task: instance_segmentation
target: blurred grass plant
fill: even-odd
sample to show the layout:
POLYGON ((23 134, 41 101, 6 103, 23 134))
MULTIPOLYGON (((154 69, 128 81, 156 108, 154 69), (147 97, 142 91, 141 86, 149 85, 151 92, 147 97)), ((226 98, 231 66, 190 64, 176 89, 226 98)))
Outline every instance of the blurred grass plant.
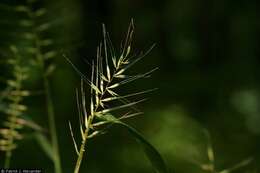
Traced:
MULTIPOLYGON (((49 129, 51 138, 51 144, 49 144, 49 140, 41 133, 37 133, 36 137, 41 145, 45 151, 47 150, 52 150, 48 154, 53 162, 55 169, 54 167, 56 173, 61 173, 61 165, 60 158, 58 141, 57 136, 54 110, 53 103, 49 81, 49 78, 54 70, 55 66, 52 59, 56 56, 56 52, 52 49, 54 41, 46 36, 48 31, 50 30, 51 24, 50 22, 45 20, 47 11, 48 10, 42 7, 42 1, 34 0, 27 0, 27 1, 18 5, 14 6, 5 6, 8 12, 19 13, 20 16, 22 16, 18 21, 13 23, 18 24, 18 28, 14 29, 12 35, 18 36, 16 41, 17 42, 17 47, 21 49, 19 56, 28 64, 23 64, 25 68, 29 66, 33 66, 40 71, 40 75, 36 77, 43 79, 43 87, 48 118, 49 129), (49 149, 46 149, 46 146, 50 146, 49 149)), ((20 86, 18 82, 22 82, 18 75, 17 80, 17 85, 20 86)), ((9 141, 13 141, 14 137, 10 137, 9 141)), ((31 74, 27 76, 31 78, 33 74, 29 73, 31 74)), ((14 129, 13 125, 11 125, 11 129, 14 129)), ((9 161, 7 161, 6 165, 9 165, 9 161)), ((14 73, 17 73, 17 70, 14 70, 14 73)), ((14 115, 9 118, 13 119, 14 115)), ((9 158, 10 154, 7 153, 9 158)), ((22 75, 21 71, 19 75, 22 75)))
POLYGON ((30 95, 30 92, 24 88, 24 82, 28 77, 28 67, 23 65, 23 60, 19 54, 17 49, 15 46, 11 46, 12 56, 8 58, 7 64, 11 67, 10 70, 12 72, 10 78, 6 80, 6 88, 1 94, 1 112, 4 112, 6 116, 6 120, 4 121, 3 126, 0 130, 0 151, 5 151, 5 160, 4 167, 9 169, 13 150, 17 147, 16 140, 20 140, 24 137, 19 131, 27 124, 26 120, 21 117, 27 111, 27 105, 23 104, 24 98, 30 95))
MULTIPOLYGON (((55 116, 49 81, 49 78, 56 66, 52 63, 52 59, 56 56, 56 51, 53 51, 50 46, 53 44, 53 40, 48 38, 43 37, 44 33, 49 29, 51 25, 48 21, 43 23, 37 23, 38 20, 43 17, 47 12, 46 8, 42 8, 37 9, 33 8, 34 3, 38 1, 34 0, 27 0, 27 6, 23 6, 17 7, 18 10, 27 14, 27 19, 23 21, 24 26, 29 28, 27 35, 29 40, 30 38, 32 42, 32 46, 27 48, 28 53, 31 53, 35 58, 31 61, 40 69, 42 77, 44 94, 45 94, 45 100, 48 118, 49 128, 51 139, 52 156, 51 158, 54 164, 54 168, 56 173, 62 173, 61 165, 57 135, 55 116)), ((40 140, 40 144, 43 144, 43 140, 47 141, 44 137, 45 136, 41 136, 37 138, 40 140)))
MULTIPOLYGON (((155 131, 150 132, 150 136, 153 142, 158 145, 161 152, 165 154, 172 165, 170 165, 170 171, 174 170, 178 172, 220 173, 226 173, 245 172, 246 169, 254 169, 254 165, 255 159, 250 155, 246 157, 237 158, 229 163, 226 162, 220 152, 216 152, 217 144, 213 143, 211 135, 209 131, 200 123, 190 116, 188 112, 180 105, 172 105, 172 106, 157 110, 149 113, 154 117, 159 114, 161 115, 161 120, 160 125, 154 118, 150 123, 154 128, 158 132, 156 136, 153 135, 155 131)), ((143 163, 131 163, 131 166, 139 164, 143 163)), ((131 151, 126 153, 131 156, 131 151)))
POLYGON ((231 173, 236 171, 240 169, 249 165, 253 160, 253 158, 251 157, 245 159, 240 162, 235 164, 230 167, 220 170, 217 168, 216 167, 214 152, 213 146, 212 145, 211 138, 209 133, 205 128, 204 132, 207 139, 207 153, 208 163, 206 164, 201 164, 197 163, 201 169, 207 172, 212 173, 231 173))

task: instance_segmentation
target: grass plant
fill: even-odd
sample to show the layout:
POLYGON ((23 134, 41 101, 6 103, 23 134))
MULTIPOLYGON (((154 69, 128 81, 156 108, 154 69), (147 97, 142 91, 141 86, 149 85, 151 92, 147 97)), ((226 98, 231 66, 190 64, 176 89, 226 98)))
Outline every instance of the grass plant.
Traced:
POLYGON ((132 47, 132 41, 134 29, 133 21, 132 20, 129 26, 124 44, 119 54, 116 53, 112 43, 106 30, 105 25, 103 25, 103 40, 97 48, 96 60, 93 60, 91 64, 92 70, 91 75, 91 79, 87 79, 71 62, 72 65, 82 78, 80 90, 77 93, 78 106, 80 119, 81 144, 78 148, 72 129, 71 124, 69 124, 76 152, 78 157, 75 166, 74 173, 78 173, 83 160, 84 153, 87 149, 87 141, 96 136, 107 132, 108 128, 113 124, 117 124, 127 129, 143 147, 144 151, 155 169, 159 173, 166 173, 167 169, 163 160, 159 153, 136 129, 121 121, 122 120, 138 115, 142 113, 134 106, 146 100, 142 99, 134 101, 129 101, 129 99, 152 91, 155 89, 152 89, 131 93, 124 95, 120 95, 116 90, 122 86, 140 79, 150 77, 151 73, 157 69, 157 68, 151 70, 145 73, 130 75, 126 73, 128 69, 147 55, 154 46, 154 44, 148 51, 137 56, 132 55, 131 51, 132 47), (87 107, 87 98, 85 88, 86 85, 90 87, 90 105, 87 107))

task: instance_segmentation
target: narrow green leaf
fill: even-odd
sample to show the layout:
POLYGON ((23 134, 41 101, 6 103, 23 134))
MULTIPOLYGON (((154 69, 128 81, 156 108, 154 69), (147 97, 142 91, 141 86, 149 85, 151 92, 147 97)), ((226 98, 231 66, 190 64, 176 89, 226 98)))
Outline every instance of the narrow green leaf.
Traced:
POLYGON ((119 120, 112 115, 111 114, 107 114, 103 116, 102 115, 102 119, 107 120, 105 121, 110 121, 111 123, 115 123, 120 125, 128 130, 133 137, 139 142, 143 149, 143 150, 153 166, 157 173, 168 173, 167 167, 162 157, 158 151, 135 129, 127 124, 119 120))
POLYGON ((53 153, 54 153, 53 149, 49 141, 48 140, 43 134, 39 133, 35 133, 35 137, 36 141, 37 141, 44 152, 53 162, 55 159, 53 153))

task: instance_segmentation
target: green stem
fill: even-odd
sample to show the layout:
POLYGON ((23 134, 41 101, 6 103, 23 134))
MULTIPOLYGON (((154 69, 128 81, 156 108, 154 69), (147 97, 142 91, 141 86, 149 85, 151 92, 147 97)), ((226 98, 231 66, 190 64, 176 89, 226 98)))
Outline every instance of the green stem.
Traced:
MULTIPOLYGON (((76 164, 74 169, 74 173, 79 173, 79 171, 83 157, 85 150, 86 145, 89 131, 89 127, 91 126, 92 126, 92 122, 94 118, 94 115, 90 115, 90 117, 88 119, 88 126, 87 126, 88 128, 85 129, 84 136, 84 140, 83 138, 82 142, 78 156, 76 164)), ((101 100, 106 93, 109 85, 109 83, 110 85, 114 77, 114 73, 115 75, 116 73, 118 69, 118 67, 114 72, 111 79, 110 80, 106 85, 105 90, 102 94, 101 93, 100 100, 101 100)), ((96 106, 95 110, 96 112, 100 105, 100 102, 96 105, 96 106)))
POLYGON ((74 169, 74 173, 79 173, 79 171, 83 157, 85 150, 85 148, 87 141, 88 136, 89 128, 87 128, 84 133, 84 138, 81 145, 79 153, 76 164, 74 169))
POLYGON ((57 135, 55 116, 53 102, 51 94, 51 92, 48 77, 45 73, 45 63, 41 50, 40 41, 37 33, 34 29, 35 43, 37 51, 36 52, 36 59, 39 61, 43 77, 43 81, 45 94, 46 105, 48 116, 49 126, 51 138, 51 143, 52 143, 54 159, 53 161, 54 165, 55 173, 62 173, 60 157, 59 150, 57 135))
POLYGON ((10 167, 10 164, 12 152, 11 150, 10 150, 6 152, 5 159, 4 168, 7 169, 10 167))
POLYGON ((35 29, 35 22, 34 24, 35 19, 33 18, 35 18, 34 14, 30 11, 29 12, 29 16, 30 16, 32 20, 34 25, 33 30, 35 42, 36 50, 36 58, 38 61, 39 62, 43 77, 43 81, 45 94, 46 105, 48 116, 49 126, 53 151, 54 160, 53 161, 54 165, 55 173, 62 173, 60 157, 59 151, 59 147, 58 143, 56 125, 55 116, 53 102, 51 94, 50 86, 48 76, 46 75, 45 68, 45 61, 41 50, 40 39, 36 30, 35 29))
POLYGON ((51 95, 50 89, 49 82, 46 75, 44 75, 44 83, 45 95, 46 103, 48 114, 49 125, 51 137, 51 140, 54 153, 54 161, 55 173, 60 173, 62 172, 60 159, 59 148, 57 136, 55 116, 54 112, 53 101, 51 95))
POLYGON ((51 94, 50 86, 49 82, 48 77, 45 73, 45 64, 44 59, 41 52, 41 46, 40 48, 39 40, 37 32, 33 32, 35 33, 35 38, 36 48, 37 50, 36 57, 38 60, 39 61, 43 76, 43 80, 45 95, 46 105, 48 116, 49 126, 51 138, 51 140, 53 151, 54 160, 53 161, 54 165, 55 173, 62 173, 60 157, 59 151, 59 147, 58 143, 56 125, 55 116, 53 102, 51 94))
POLYGON ((54 159, 53 161, 54 165, 55 173, 62 173, 60 157, 59 151, 59 147, 58 143, 56 125, 55 116, 53 102, 51 95, 51 92, 48 77, 45 73, 45 64, 44 59, 42 55, 40 47, 39 40, 37 33, 35 31, 35 39, 37 52, 36 55, 37 60, 39 61, 43 76, 43 80, 45 95, 46 105, 48 116, 49 126, 51 138, 51 140, 53 151, 54 159))
POLYGON ((84 139, 83 138, 82 142, 78 156, 76 164, 74 169, 74 173, 79 173, 79 171, 82 161, 85 150, 86 145, 88 137, 88 132, 89 134, 90 127, 92 124, 93 118, 94 120, 94 115, 91 115, 88 119, 88 123, 87 127, 89 128, 86 128, 84 132, 84 137, 83 135, 84 139))

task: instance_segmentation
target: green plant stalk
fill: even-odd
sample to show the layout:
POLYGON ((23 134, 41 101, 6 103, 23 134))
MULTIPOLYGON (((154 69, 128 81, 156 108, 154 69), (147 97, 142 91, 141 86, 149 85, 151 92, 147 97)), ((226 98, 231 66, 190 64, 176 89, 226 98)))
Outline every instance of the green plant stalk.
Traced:
POLYGON ((28 12, 28 13, 33 23, 33 28, 32 28, 34 36, 36 49, 36 58, 38 61, 39 62, 43 77, 43 82, 45 95, 45 99, 48 117, 50 133, 51 137, 51 142, 53 150, 54 158, 53 162, 54 164, 55 173, 62 173, 61 162, 60 160, 59 147, 57 136, 56 124, 55 117, 53 102, 51 94, 51 90, 50 88, 48 76, 46 75, 45 68, 45 61, 41 51, 40 40, 37 32, 35 28, 35 17, 33 12, 31 11, 28 12))
POLYGON ((82 141, 80 149, 77 160, 74 170, 74 173, 79 173, 79 171, 83 158, 85 150, 85 149, 87 142, 88 137, 90 128, 92 124, 93 118, 94 120, 94 115, 91 115, 88 119, 88 123, 87 127, 89 127, 85 129, 84 133, 83 137, 84 135, 84 139, 82 141))
POLYGON ((4 168, 7 169, 10 167, 10 163, 11 159, 12 151, 7 151, 5 157, 5 161, 4 168))
POLYGON ((50 89, 49 81, 48 77, 45 72, 45 64, 43 56, 41 52, 38 35, 36 31, 34 31, 35 40, 36 48, 36 57, 40 64, 40 66, 43 76, 43 80, 45 96, 46 105, 48 117, 50 133, 51 135, 51 141, 54 154, 54 161, 53 159, 54 165, 55 173, 62 173, 60 157, 59 151, 59 147, 58 143, 56 125, 55 116, 53 102, 50 89))
MULTIPOLYGON (((84 138, 81 145, 79 153, 75 167, 74 172, 75 173, 79 173, 79 171, 83 157, 85 150, 86 145, 88 137, 89 130, 92 125, 92 121, 93 121, 95 115, 90 115, 88 119, 88 123, 87 127, 84 132, 84 138)), ((109 82, 106 84, 104 92, 101 94, 100 99, 101 97, 100 101, 103 98, 107 91, 109 84, 113 81, 114 77, 114 76, 118 70, 118 67, 117 67, 112 76, 109 82)), ((100 102, 99 102, 96 107, 95 110, 96 112, 100 105, 100 104, 100 102)), ((121 64, 120 62, 120 64, 119 67, 121 64)))
MULTIPOLYGON (((85 150, 85 148, 87 141, 89 130, 89 128, 87 128, 84 133, 84 140, 82 142, 79 153, 76 164, 74 169, 74 173, 79 173, 79 171, 83 157, 85 150)), ((92 123, 88 123, 89 125, 92 123)))
POLYGON ((54 165, 55 173, 62 173, 60 157, 59 151, 59 147, 58 143, 56 125, 55 116, 53 102, 51 95, 50 89, 49 80, 45 73, 44 61, 41 53, 39 47, 39 43, 37 35, 36 38, 36 45, 38 52, 37 50, 37 55, 36 55, 38 59, 39 60, 43 75, 43 80, 45 96, 45 99, 47 111, 48 116, 49 126, 51 137, 51 141, 54 154, 54 161, 53 159, 54 165))
POLYGON ((55 121, 55 116, 54 112, 53 101, 51 95, 49 83, 48 79, 46 75, 45 74, 43 78, 45 92, 45 96, 47 109, 48 114, 49 126, 51 135, 51 139, 52 145, 54 152, 54 161, 55 173, 60 173, 62 172, 61 167, 60 157, 59 152, 59 148, 57 136, 55 121))
MULTIPOLYGON (((49 126, 51 138, 52 148, 53 148, 54 160, 53 159, 54 165, 55 173, 62 173, 60 157, 59 151, 59 147, 58 143, 56 125, 55 116, 53 102, 50 89, 49 80, 45 73, 44 62, 42 55, 38 48, 37 49, 38 51, 37 56, 40 62, 43 75, 43 80, 45 96, 45 99, 47 111, 48 116, 49 126)), ((36 40, 36 45, 39 45, 37 44, 38 42, 36 38, 36 40)))

